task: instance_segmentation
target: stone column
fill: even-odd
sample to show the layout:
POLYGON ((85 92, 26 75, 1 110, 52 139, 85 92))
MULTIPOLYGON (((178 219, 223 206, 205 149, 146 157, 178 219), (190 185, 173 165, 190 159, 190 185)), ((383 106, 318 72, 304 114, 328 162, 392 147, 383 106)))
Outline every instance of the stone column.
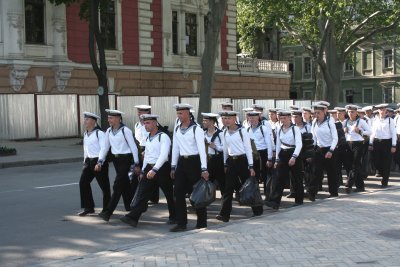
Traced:
POLYGON ((12 58, 14 59, 23 58, 24 52, 24 37, 25 33, 24 32, 25 28, 24 23, 24 1, 2 1, 2 12, 5 16, 5 20, 3 20, 4 26, 4 54, 5 58, 12 58))
POLYGON ((52 21, 53 39, 53 59, 56 61, 65 61, 67 58, 67 43, 66 20, 66 14, 65 5, 60 5, 58 6, 53 6, 52 9, 53 12, 51 20, 52 21))

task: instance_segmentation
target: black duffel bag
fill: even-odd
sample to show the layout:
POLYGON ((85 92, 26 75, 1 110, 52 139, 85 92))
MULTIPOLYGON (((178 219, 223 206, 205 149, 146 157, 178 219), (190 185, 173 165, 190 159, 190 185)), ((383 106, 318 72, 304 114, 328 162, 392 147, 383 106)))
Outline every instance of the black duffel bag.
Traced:
POLYGON ((255 176, 250 176, 245 182, 242 186, 239 191, 240 198, 239 200, 239 204, 243 206, 261 206, 263 205, 263 201, 261 195, 259 185, 257 180, 255 176))
POLYGON ((194 208, 202 208, 207 206, 214 202, 216 198, 216 186, 213 182, 204 180, 202 177, 199 181, 194 184, 192 193, 191 194, 189 199, 191 204, 194 208))

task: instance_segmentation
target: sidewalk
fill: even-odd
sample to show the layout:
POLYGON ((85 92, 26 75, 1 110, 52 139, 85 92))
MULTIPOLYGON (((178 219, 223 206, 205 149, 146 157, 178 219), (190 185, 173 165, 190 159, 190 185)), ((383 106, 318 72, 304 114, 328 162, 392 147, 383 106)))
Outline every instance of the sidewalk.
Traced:
POLYGON ((83 160, 83 146, 78 144, 82 140, 78 138, 66 138, 64 139, 55 139, 39 141, 0 141, 0 146, 5 146, 11 148, 15 148, 17 151, 17 155, 11 156, 0 156, 0 169, 4 168, 37 165, 60 163, 71 162, 75 162, 83 160))
POLYGON ((312 205, 306 205, 247 220, 242 220, 216 226, 206 230, 196 230, 177 234, 171 233, 164 237, 117 248, 72 259, 53 262, 40 266, 173 266, 399 266, 400 258, 400 228, 399 219, 400 187, 391 187, 385 190, 380 190, 320 201, 312 205))

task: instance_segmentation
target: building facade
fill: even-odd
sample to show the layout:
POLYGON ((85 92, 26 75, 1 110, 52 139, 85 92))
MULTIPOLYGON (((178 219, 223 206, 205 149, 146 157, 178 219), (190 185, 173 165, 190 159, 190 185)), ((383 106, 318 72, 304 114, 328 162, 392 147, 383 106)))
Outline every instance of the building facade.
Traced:
MULTIPOLYGON (((113 0, 105 13, 100 14, 100 22, 106 48, 106 60, 108 68, 108 83, 110 92, 120 95, 173 96, 185 96, 198 95, 201 81, 200 62, 205 45, 204 31, 208 9, 207 0, 113 0)), ((88 48, 88 23, 79 19, 79 5, 75 4, 68 7, 64 5, 56 6, 45 0, 0 0, 0 93, 77 94, 97 94, 97 80, 90 63, 88 48)), ((266 99, 267 98, 284 99, 289 97, 290 76, 287 61, 254 61, 238 62, 236 55, 236 5, 234 0, 229 0, 221 29, 213 97, 220 97, 266 99)))
MULTIPOLYGON (((400 103, 400 51, 398 47, 391 45, 387 45, 367 43, 355 50, 349 63, 345 63, 343 67, 343 76, 339 102, 344 103, 370 104, 379 103, 400 103)), ((283 59, 289 61, 289 69, 291 73, 291 81, 290 94, 293 99, 315 99, 316 76, 317 76, 315 63, 302 46, 285 46, 283 49, 283 59)))

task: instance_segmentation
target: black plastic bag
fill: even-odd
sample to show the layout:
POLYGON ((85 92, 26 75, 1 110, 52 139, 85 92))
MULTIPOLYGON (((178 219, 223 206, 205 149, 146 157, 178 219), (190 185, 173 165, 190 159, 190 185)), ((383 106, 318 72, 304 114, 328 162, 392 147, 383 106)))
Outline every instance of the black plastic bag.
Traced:
POLYGON ((240 189, 239 192, 240 195, 239 204, 243 206, 261 206, 263 205, 263 201, 261 195, 260 190, 257 179, 255 179, 257 178, 252 176, 247 179, 240 189))
POLYGON ((191 193, 190 197, 190 201, 191 205, 195 208, 202 208, 207 206, 214 202, 216 198, 216 186, 213 182, 209 181, 205 181, 202 177, 199 181, 194 184, 192 193, 191 193))

